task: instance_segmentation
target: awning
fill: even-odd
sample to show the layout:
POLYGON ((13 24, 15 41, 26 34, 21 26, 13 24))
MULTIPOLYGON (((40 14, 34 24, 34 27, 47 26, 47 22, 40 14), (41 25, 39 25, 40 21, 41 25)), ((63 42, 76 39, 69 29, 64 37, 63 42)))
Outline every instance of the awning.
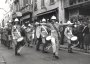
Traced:
POLYGON ((57 11, 57 8, 49 11, 48 11, 41 13, 40 13, 35 16, 40 16, 51 13, 57 11))
POLYGON ((26 20, 31 18, 31 16, 29 15, 27 15, 25 16, 20 19, 21 21, 26 20))
POLYGON ((73 5, 68 6, 70 7, 66 7, 66 8, 71 9, 79 7, 87 7, 87 5, 89 9, 90 7, 90 1, 85 1, 87 2, 83 2, 73 5))

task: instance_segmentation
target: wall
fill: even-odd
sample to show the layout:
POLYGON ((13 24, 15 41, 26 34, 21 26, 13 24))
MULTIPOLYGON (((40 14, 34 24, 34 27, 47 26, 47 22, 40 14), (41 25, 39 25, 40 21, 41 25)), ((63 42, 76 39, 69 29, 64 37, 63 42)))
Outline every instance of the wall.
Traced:
MULTIPOLYGON (((59 15, 58 16, 59 16, 59 21, 63 21, 64 22, 64 7, 63 6, 64 4, 63 4, 64 3, 63 0, 55 0, 55 4, 52 5, 50 5, 50 0, 45 0, 45 6, 46 8, 41 9, 41 0, 37 0, 37 11, 33 11, 33 17, 35 17, 37 14, 42 13, 53 9, 58 8, 59 11, 59 15)), ((33 8, 33 10, 35 9, 33 8)), ((34 7, 34 5, 33 6, 34 7)), ((34 1, 33 2, 34 2, 34 1)), ((34 3, 35 4, 35 3, 34 3)))

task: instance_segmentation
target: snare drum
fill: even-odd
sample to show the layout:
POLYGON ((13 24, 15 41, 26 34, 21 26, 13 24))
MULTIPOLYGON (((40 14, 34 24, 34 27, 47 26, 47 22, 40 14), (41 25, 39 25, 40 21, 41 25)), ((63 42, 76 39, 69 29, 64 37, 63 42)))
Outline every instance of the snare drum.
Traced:
POLYGON ((17 42, 20 42, 25 38, 21 37, 17 39, 17 42))
POLYGON ((46 39, 47 40, 51 40, 51 36, 47 36, 46 39))
POLYGON ((71 39, 71 41, 76 41, 78 39, 77 36, 73 36, 71 39))

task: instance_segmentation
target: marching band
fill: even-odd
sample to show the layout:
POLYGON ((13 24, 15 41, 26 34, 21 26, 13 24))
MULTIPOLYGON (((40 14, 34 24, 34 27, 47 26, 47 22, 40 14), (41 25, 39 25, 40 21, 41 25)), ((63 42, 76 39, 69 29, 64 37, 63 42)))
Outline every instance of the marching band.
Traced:
MULTIPOLYGON (((30 24, 29 23, 27 27, 24 25, 20 26, 18 23, 19 20, 15 20, 15 25, 13 25, 12 30, 12 34, 13 42, 15 45, 15 55, 20 55, 20 52, 23 47, 27 44, 29 45, 27 46, 32 46, 33 48, 33 44, 36 45, 36 50, 39 51, 40 51, 40 46, 42 43, 42 51, 43 53, 47 53, 50 48, 52 47, 53 53, 53 57, 57 59, 59 59, 59 55, 58 57, 59 52, 58 51, 60 47, 62 34, 61 35, 60 28, 61 26, 65 26, 64 35, 66 37, 66 41, 68 44, 68 52, 71 53, 72 53, 72 48, 78 46, 80 44, 79 41, 79 37, 73 34, 73 24, 75 28, 76 27, 78 26, 74 25, 75 24, 70 22, 72 21, 68 21, 67 23, 63 23, 61 24, 58 22, 57 21, 55 16, 53 15, 51 18, 50 22, 51 21, 50 23, 48 19, 48 23, 47 21, 44 17, 41 21, 42 22, 37 22, 33 24, 35 25, 30 24)), ((85 38, 88 38, 89 28, 88 29, 87 24, 85 24, 85 26, 82 31, 83 32, 83 36, 85 36, 85 38)), ((86 52, 88 49, 88 47, 86 43, 86 52)), ((86 39, 85 41, 87 42, 86 39)))

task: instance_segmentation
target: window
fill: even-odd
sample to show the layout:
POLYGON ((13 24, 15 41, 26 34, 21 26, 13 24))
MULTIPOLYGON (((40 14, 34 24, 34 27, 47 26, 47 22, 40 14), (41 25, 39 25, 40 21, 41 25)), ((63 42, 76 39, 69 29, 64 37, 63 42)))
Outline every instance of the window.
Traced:
POLYGON ((25 6, 28 4, 28 0, 23 0, 24 7, 25 6))
POLYGON ((78 2, 83 2, 83 0, 78 0, 78 2))
POLYGON ((37 0, 33 1, 35 2, 34 5, 34 11, 37 11, 37 0))
POLYGON ((54 0, 50 0, 50 3, 51 5, 55 3, 55 1, 54 0))
POLYGON ((72 5, 76 4, 77 0, 69 0, 69 4, 72 5))
POLYGON ((45 3, 44 0, 41 0, 41 8, 45 7, 45 3))

